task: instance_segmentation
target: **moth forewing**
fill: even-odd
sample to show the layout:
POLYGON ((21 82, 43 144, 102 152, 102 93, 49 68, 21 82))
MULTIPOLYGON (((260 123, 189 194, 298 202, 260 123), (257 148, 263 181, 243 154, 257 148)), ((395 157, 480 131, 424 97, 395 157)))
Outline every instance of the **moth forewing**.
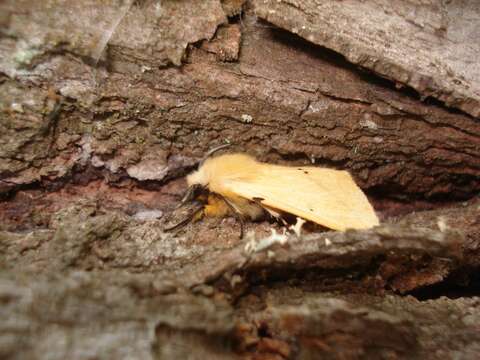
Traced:
POLYGON ((248 199, 262 198, 261 204, 272 208, 281 210, 336 230, 344 230, 348 228, 361 229, 369 228, 379 224, 378 219, 368 200, 361 190, 355 183, 348 172, 323 168, 307 167, 292 167, 280 166, 258 163, 261 168, 249 181, 227 180, 225 186, 239 195, 248 199))

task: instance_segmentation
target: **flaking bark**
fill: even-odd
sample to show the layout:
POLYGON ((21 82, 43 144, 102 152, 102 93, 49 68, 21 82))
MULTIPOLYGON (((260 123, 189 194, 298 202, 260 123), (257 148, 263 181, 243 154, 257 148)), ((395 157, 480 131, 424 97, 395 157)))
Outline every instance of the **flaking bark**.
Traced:
MULTIPOLYGON (((422 69, 399 66, 378 46, 365 58, 357 40, 348 37, 351 22, 345 23, 351 2, 330 3, 335 14, 313 12, 312 2, 216 1, 81 1, 4 1, 0 5, 0 291, 0 358, 16 359, 139 358, 143 359, 328 358, 475 358, 480 351, 478 288, 479 249, 480 125, 478 118, 478 78, 471 71, 456 85, 457 71, 438 81, 450 58, 426 76, 422 69), (301 238, 287 231, 282 243, 266 243, 273 230, 283 235, 284 229, 267 221, 247 224, 246 239, 238 239, 239 224, 233 219, 209 219, 170 233, 163 232, 168 216, 186 187, 183 178, 209 148, 229 142, 232 150, 248 152, 264 161, 287 164, 313 164, 349 170, 369 196, 382 220, 382 226, 367 231, 325 232, 304 229, 301 238), (334 18, 336 27, 311 31, 321 15, 334 18), (436 96, 445 103, 421 99, 407 88, 397 90, 395 83, 414 87, 423 96, 436 96), (393 81, 384 80, 355 66, 367 67, 393 81), (341 37, 328 38, 341 27, 341 37), (320 45, 344 54, 348 60, 320 45)), ((455 1, 439 7, 447 12, 433 16, 434 4, 413 2, 390 4, 384 15, 395 21, 409 19, 408 6, 423 10, 412 19, 414 27, 426 20, 421 32, 428 40, 411 40, 407 61, 426 60, 415 49, 445 35, 442 19, 455 12, 455 1)), ((383 1, 362 1, 364 7, 380 11, 383 1)), ((458 15, 448 25, 457 29, 468 20, 458 15)), ((387 31, 373 39, 385 42, 398 35, 387 31)))

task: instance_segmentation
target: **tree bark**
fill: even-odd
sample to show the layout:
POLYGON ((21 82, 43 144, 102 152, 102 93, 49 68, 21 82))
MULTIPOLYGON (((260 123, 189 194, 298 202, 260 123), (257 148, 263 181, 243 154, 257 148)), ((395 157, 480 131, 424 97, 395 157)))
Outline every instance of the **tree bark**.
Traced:
POLYGON ((392 5, 390 1, 378 0, 363 2, 352 0, 339 2, 316 0, 298 1, 254 0, 256 13, 262 18, 297 34, 313 43, 332 49, 342 54, 351 62, 371 70, 378 74, 391 80, 399 87, 408 86, 418 91, 422 98, 434 97, 475 117, 480 117, 480 68, 475 60, 480 54, 480 46, 477 40, 480 36, 480 4, 473 0, 458 2, 444 2, 416 0, 407 1, 392 5))
MULTIPOLYGON (((96 1, 82 2, 21 0, 0 3, 0 257, 0 313, 0 357, 16 359, 153 358, 343 358, 372 357, 447 358, 457 356, 473 359, 478 352, 480 311, 477 299, 480 239, 480 124, 478 118, 478 79, 468 54, 458 50, 460 29, 469 29, 476 19, 451 17, 470 3, 441 5, 442 15, 435 15, 431 3, 392 3, 387 13, 381 0, 361 2, 369 12, 361 22, 351 13, 353 1, 321 2, 202 1, 96 1), (379 227, 365 231, 323 232, 306 229, 299 236, 268 222, 247 223, 245 239, 238 239, 239 225, 234 219, 207 219, 171 233, 163 230, 185 187, 184 177, 209 148, 230 142, 232 151, 244 151, 271 163, 323 166, 349 170, 368 195, 383 222, 379 227), (425 23, 421 31, 398 42, 389 25, 401 22, 425 23), (429 58, 438 60, 436 36, 457 39, 438 67, 423 68, 429 58), (370 35, 379 26, 383 31, 371 37, 369 47, 351 29, 370 35), (384 24, 371 23, 378 12, 391 21, 384 24), (460 85, 455 83, 463 60, 466 71, 460 85), (399 56, 392 57, 384 44, 392 42, 399 56), (455 31, 442 27, 446 17, 455 31), (410 20, 409 6, 419 11, 410 20), (454 72, 442 78, 449 65, 454 72)), ((401 30, 412 35, 410 26, 401 30)))

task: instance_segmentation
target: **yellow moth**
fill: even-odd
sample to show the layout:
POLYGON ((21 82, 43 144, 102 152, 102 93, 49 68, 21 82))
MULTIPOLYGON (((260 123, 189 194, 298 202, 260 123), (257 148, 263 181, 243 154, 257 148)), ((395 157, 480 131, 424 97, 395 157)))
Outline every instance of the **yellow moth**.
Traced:
POLYGON ((306 166, 282 166, 259 162, 252 157, 241 153, 221 155, 204 160, 196 171, 187 176, 188 192, 181 203, 198 198, 203 199, 204 205, 200 210, 200 216, 209 216, 222 217, 232 213, 240 219, 260 219, 266 212, 276 217, 283 213, 287 213, 332 229, 344 231, 348 228, 365 229, 378 225, 379 221, 369 201, 347 171, 306 166))

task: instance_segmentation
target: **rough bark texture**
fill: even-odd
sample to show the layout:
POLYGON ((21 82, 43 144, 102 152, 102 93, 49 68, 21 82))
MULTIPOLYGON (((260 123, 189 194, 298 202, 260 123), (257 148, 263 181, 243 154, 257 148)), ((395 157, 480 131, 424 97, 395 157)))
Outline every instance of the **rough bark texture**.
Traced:
POLYGON ((477 59, 480 54, 480 3, 475 0, 453 1, 412 0, 399 2, 393 6, 389 0, 360 1, 356 0, 339 1, 319 0, 253 0, 256 12, 259 16, 312 42, 334 50, 342 54, 351 62, 372 70, 382 76, 396 82, 397 86, 410 86, 420 93, 423 98, 431 96, 443 101, 449 106, 456 107, 475 117, 480 117, 480 66, 477 59))
MULTIPOLYGON (((4 1, 0 5, 0 299, 0 357, 15 359, 169 359, 398 358, 476 358, 480 350, 480 290, 478 272, 480 265, 480 123, 478 117, 478 69, 465 57, 465 78, 453 87, 460 58, 459 37, 447 49, 457 55, 424 73, 425 54, 415 49, 430 43, 431 60, 436 58, 434 36, 448 36, 433 32, 443 17, 433 17, 431 2, 391 4, 384 32, 372 38, 365 61, 355 61, 353 53, 362 55, 366 45, 348 36, 356 25, 367 35, 369 22, 347 22, 351 2, 331 2, 323 8, 333 11, 334 27, 325 30, 313 2, 209 1, 80 1, 4 1), (371 199, 383 223, 380 227, 365 231, 327 232, 307 227, 300 236, 267 222, 247 224, 245 239, 238 239, 239 225, 233 218, 204 220, 172 233, 163 231, 185 187, 183 177, 209 148, 226 142, 263 160, 287 164, 311 164, 348 169, 371 199), (393 35, 388 26, 404 20, 425 24, 406 47, 395 43, 419 69, 395 63, 384 45, 393 35), (373 71, 446 102, 421 101, 407 89, 398 90, 393 83, 364 72, 338 54, 319 45, 344 53, 351 62, 367 67, 373 57, 379 59, 373 71), (455 72, 437 82, 447 64, 455 72), (305 40, 270 23, 294 32, 294 25, 305 40), (423 9, 410 19, 409 7, 423 9), (341 36, 328 38, 330 31, 337 31, 341 36), (433 80, 425 88, 425 75, 433 80), (464 113, 444 106, 458 106, 464 113)), ((448 24, 458 31, 477 20, 459 16, 448 24)), ((453 2, 441 7, 451 15, 470 6, 453 2)), ((364 8, 382 10, 383 1, 362 1, 364 8)))
MULTIPOLYGON (((366 76, 338 57, 280 31, 272 30, 247 18, 242 23, 242 49, 238 63, 217 62, 218 55, 209 52, 219 48, 233 58, 232 42, 239 42, 236 29, 222 31, 227 37, 219 40, 205 51, 193 47, 188 62, 180 68, 156 68, 168 59, 162 55, 145 55, 144 44, 122 37, 127 31, 116 30, 107 68, 103 66, 92 67, 83 60, 87 50, 77 50, 83 55, 76 55, 67 39, 78 33, 79 38, 86 30, 75 25, 55 35, 49 26, 39 24, 23 38, 18 28, 29 19, 32 28, 37 15, 28 17, 29 7, 23 5, 26 9, 18 15, 13 11, 9 17, 9 36, 2 37, 3 58, 1 70, 6 76, 1 85, 4 114, 1 134, 2 188, 4 192, 23 184, 63 179, 77 173, 85 174, 85 167, 101 170, 112 180, 125 176, 140 180, 165 180, 188 168, 209 148, 227 141, 236 143, 234 149, 248 152, 270 161, 293 160, 350 169, 364 189, 381 189, 383 196, 470 196, 480 189, 478 178, 480 174, 479 122, 465 115, 453 113, 438 106, 424 104, 366 76), (30 51, 47 51, 52 38, 64 48, 31 58, 29 64, 18 63, 19 45, 35 43, 30 51), (120 40, 129 44, 127 57, 120 40)), ((143 3, 119 23, 118 27, 128 26, 128 33, 136 33, 138 25, 128 23, 128 16, 154 16, 148 3, 143 3)), ((168 48, 174 40, 157 34, 155 41, 160 48, 168 48)), ((67 16, 68 6, 59 4, 51 20, 67 16)), ((177 9, 175 21, 168 12, 164 15, 178 26, 184 26, 181 9, 177 9)), ((211 27, 193 39, 212 36, 219 22, 209 22, 211 27)), ((201 13, 190 22, 205 22, 201 13)), ((98 48, 92 45, 90 61, 98 48)), ((46 9, 41 19, 50 18, 46 9)), ((77 12, 69 16, 78 18, 77 12)))

